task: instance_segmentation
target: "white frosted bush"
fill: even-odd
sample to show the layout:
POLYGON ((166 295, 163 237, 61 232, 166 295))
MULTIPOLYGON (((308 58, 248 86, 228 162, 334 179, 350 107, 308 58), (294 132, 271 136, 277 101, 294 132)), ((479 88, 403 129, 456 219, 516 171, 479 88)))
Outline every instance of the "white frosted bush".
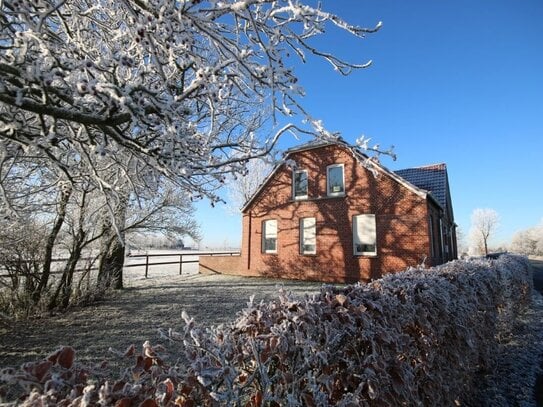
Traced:
POLYGON ((339 289, 325 286, 318 295, 295 298, 282 291, 275 301, 257 304, 251 302, 229 326, 202 328, 185 314, 185 328, 180 332, 169 331, 170 338, 183 344, 184 362, 172 367, 166 365, 158 350, 146 342, 141 354, 137 355, 133 347, 127 350, 126 357, 135 357, 135 365, 113 384, 96 375, 94 387, 87 387, 88 368, 84 376, 77 364, 70 368, 71 375, 60 385, 48 385, 65 367, 57 366, 55 358, 45 365, 25 366, 23 374, 4 374, 4 379, 18 377, 29 393, 33 386, 36 390, 25 399, 28 406, 38 402, 86 405, 83 400, 93 403, 117 403, 121 406, 144 402, 146 406, 164 405, 199 406, 353 406, 417 405, 432 406, 468 404, 474 400, 480 377, 495 368, 499 333, 506 333, 516 319, 530 304, 532 284, 531 270, 526 259, 518 256, 505 255, 496 260, 457 261, 431 269, 414 269, 388 276, 366 285, 358 284, 339 289))

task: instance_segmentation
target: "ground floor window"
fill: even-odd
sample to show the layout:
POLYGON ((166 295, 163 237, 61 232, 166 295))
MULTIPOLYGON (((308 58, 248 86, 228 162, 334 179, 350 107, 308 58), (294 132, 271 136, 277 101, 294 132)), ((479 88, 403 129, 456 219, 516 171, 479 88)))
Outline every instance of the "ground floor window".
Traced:
POLYGON ((363 214, 359 215, 353 216, 353 249, 354 255, 367 255, 369 256, 377 254, 376 245, 376 220, 374 214, 363 214))
POLYGON ((433 215, 429 215, 429 230, 430 240, 431 256, 433 259, 436 255, 435 239, 434 234, 434 219, 433 215))
POLYGON ((312 218, 304 218, 300 219, 300 252, 303 254, 316 254, 316 219, 311 217, 312 218))
POLYGON ((277 253, 277 220, 264 220, 262 226, 262 252, 267 253, 277 253))

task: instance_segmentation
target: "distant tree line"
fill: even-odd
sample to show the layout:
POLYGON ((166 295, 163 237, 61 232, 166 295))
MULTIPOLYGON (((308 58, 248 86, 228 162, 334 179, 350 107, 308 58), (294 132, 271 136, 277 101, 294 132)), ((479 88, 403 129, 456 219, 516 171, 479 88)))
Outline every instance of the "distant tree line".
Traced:
POLYGON ((510 247, 511 251, 512 251, 526 255, 532 255, 543 256, 543 221, 538 225, 518 232, 513 236, 512 241, 510 247))

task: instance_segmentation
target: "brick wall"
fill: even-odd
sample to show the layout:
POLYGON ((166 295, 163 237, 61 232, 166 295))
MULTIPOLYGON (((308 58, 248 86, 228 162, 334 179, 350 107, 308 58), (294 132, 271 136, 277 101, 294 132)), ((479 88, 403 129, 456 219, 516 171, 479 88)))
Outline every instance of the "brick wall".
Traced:
POLYGON ((247 269, 242 266, 241 256, 215 256, 199 256, 199 272, 204 274, 215 273, 237 275, 251 275, 247 269))
POLYGON ((383 274, 402 270, 409 266, 417 265, 430 256, 428 228, 428 201, 384 174, 375 176, 358 162, 349 151, 337 146, 329 146, 320 148, 292 153, 290 157, 296 161, 299 169, 308 170, 308 200, 292 200, 292 170, 284 166, 279 169, 243 214, 243 229, 241 267, 240 273, 244 274, 336 282, 349 282, 378 278, 383 274), (377 227, 377 256, 353 256, 352 217, 359 214, 375 214, 377 227), (299 220, 305 217, 315 217, 317 222, 317 255, 301 255, 299 247, 299 220), (327 165, 344 163, 345 197, 327 197, 326 174, 327 165), (262 221, 275 218, 278 222, 277 254, 262 253, 262 221))

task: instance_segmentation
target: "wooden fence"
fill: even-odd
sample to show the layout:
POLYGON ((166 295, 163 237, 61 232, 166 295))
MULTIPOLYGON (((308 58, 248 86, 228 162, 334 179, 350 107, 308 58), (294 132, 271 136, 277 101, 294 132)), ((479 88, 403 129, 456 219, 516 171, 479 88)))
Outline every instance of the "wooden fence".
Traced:
POLYGON ((124 268, 133 267, 138 267, 145 266, 145 278, 148 278, 148 270, 150 266, 179 264, 179 275, 181 275, 183 270, 183 264, 199 263, 199 257, 202 256, 240 256, 240 251, 223 251, 221 252, 198 252, 168 253, 152 254, 130 255, 126 258, 145 258, 145 262, 130 264, 125 264, 124 268), (178 257, 178 259, 174 261, 154 262, 150 262, 148 260, 156 257, 178 257), (197 259, 187 259, 187 257, 198 257, 197 259))
MULTIPOLYGON (((150 265, 151 266, 166 265, 179 264, 179 274, 181 275, 183 271, 183 264, 198 263, 200 256, 240 256, 240 251, 228 251, 198 252, 200 251, 190 252, 187 251, 182 253, 160 253, 130 254, 126 256, 124 268, 139 267, 145 266, 145 278, 147 278, 150 265), (163 258, 166 257, 176 257, 176 260, 172 261, 164 261, 154 262, 149 259, 158 258, 163 258), (138 258, 142 258, 146 260, 143 262, 126 264, 126 260, 131 259, 136 259, 138 258), (190 257, 198 257, 195 259, 187 259, 190 257)), ((89 268, 79 268, 74 271, 79 272, 90 270, 97 270, 97 267, 94 266, 89 268)), ((52 259, 52 263, 66 262, 68 258, 57 258, 52 259)), ((80 262, 96 260, 94 258, 86 257, 79 259, 80 262)), ((0 278, 7 278, 12 276, 9 274, 0 274, 0 278)), ((51 274, 60 274, 63 272, 54 270, 51 274)))

